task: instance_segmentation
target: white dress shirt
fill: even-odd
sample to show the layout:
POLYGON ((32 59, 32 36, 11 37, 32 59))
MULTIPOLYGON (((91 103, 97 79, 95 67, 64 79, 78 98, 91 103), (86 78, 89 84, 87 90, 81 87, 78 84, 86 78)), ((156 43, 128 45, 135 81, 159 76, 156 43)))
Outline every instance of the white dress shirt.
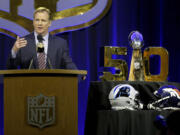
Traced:
MULTIPOLYGON (((43 37, 44 41, 43 39, 44 48, 44 52, 47 57, 48 45, 48 43, 49 33, 48 33, 44 36, 43 37)), ((38 42, 37 35, 38 35, 35 31, 34 33, 35 37, 35 41, 36 45, 36 47, 38 42)))

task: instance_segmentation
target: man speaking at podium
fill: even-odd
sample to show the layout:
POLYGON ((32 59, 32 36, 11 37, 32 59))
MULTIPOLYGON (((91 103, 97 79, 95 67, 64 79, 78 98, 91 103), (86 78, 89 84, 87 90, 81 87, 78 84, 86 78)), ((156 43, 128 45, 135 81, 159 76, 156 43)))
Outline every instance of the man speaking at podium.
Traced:
POLYGON ((50 10, 46 8, 43 7, 37 8, 34 13, 34 21, 33 19, 34 32, 28 35, 23 38, 17 37, 17 39, 12 48, 10 56, 7 63, 7 68, 10 69, 15 69, 19 67, 22 69, 52 69, 50 68, 57 69, 77 69, 76 65, 72 62, 72 59, 69 54, 69 49, 66 40, 63 39, 59 37, 51 35, 48 31, 48 29, 51 25, 52 18, 50 10))

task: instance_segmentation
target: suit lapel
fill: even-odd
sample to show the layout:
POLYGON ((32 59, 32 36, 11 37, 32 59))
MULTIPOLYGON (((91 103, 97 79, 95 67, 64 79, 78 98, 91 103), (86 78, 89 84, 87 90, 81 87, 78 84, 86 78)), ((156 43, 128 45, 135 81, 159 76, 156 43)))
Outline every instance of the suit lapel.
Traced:
POLYGON ((37 56, 36 45, 34 33, 33 34, 32 32, 31 36, 30 40, 31 38, 30 44, 31 42, 30 48, 31 46, 30 50, 32 50, 32 54, 34 62, 33 63, 35 69, 38 68, 38 63, 37 56))
POLYGON ((47 58, 47 67, 50 68, 51 68, 52 64, 53 52, 53 39, 52 41, 53 36, 50 34, 49 33, 48 45, 47 58))

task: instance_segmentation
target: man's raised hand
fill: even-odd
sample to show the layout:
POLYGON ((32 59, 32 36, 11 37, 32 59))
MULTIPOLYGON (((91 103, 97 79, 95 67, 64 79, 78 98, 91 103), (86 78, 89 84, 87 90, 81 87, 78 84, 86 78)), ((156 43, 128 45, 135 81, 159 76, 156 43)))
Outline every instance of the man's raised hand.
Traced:
POLYGON ((13 46, 13 48, 12 48, 15 53, 17 53, 17 51, 21 48, 26 46, 27 44, 27 40, 24 39, 26 38, 21 38, 18 36, 17 35, 17 39, 13 46))

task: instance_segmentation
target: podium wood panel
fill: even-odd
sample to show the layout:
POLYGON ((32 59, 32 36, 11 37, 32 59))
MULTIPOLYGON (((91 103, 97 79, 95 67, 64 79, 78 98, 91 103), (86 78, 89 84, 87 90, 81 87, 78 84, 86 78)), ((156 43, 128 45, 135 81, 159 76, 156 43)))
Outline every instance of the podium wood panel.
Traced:
POLYGON ((73 75, 51 75, 53 74, 47 75, 39 75, 34 74, 32 75, 22 74, 14 75, 6 73, 4 80, 4 135, 78 135, 78 91, 77 93, 78 87, 78 81, 77 76, 73 75), (46 96, 55 96, 56 100, 55 109, 56 117, 55 124, 41 129, 27 124, 27 96, 39 96, 37 95, 42 94, 46 96))

